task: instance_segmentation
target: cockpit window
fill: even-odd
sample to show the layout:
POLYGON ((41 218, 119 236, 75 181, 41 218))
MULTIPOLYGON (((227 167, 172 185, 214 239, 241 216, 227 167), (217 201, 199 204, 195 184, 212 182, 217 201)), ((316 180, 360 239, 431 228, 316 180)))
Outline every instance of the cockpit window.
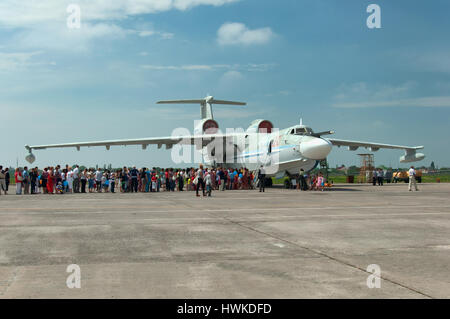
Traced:
POLYGON ((295 128, 295 132, 293 129, 291 134, 300 135, 308 135, 313 133, 311 129, 306 127, 303 127, 299 128, 295 128))
POLYGON ((311 128, 307 127, 299 127, 292 129, 290 132, 291 135, 308 135, 313 134, 313 132, 311 128))

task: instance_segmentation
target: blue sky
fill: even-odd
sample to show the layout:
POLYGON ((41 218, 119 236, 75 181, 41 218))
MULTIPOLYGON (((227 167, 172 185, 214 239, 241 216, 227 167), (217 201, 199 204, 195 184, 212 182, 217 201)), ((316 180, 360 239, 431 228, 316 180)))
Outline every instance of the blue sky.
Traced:
MULTIPOLYGON (((429 165, 433 159, 438 166, 450 166, 449 120, 450 116, 450 29, 450 2, 435 0, 432 4, 422 1, 298 0, 118 0, 114 1, 62 0, 25 1, 7 0, 0 3, 0 108, 3 120, 0 163, 6 165, 25 164, 25 145, 142 137, 169 136, 175 127, 192 127, 199 114, 198 106, 156 106, 155 102, 161 99, 200 98, 210 94, 218 98, 249 102, 246 108, 221 106, 214 109, 216 118, 222 127, 246 127, 256 118, 270 119, 279 129, 297 124, 300 117, 317 131, 332 129, 337 132, 334 137, 406 145, 425 145, 426 159, 419 164, 429 165), (374 2, 381 7, 381 29, 368 29, 366 7, 374 2), (68 29, 66 8, 72 2, 81 7, 81 29, 68 29)), ((150 147, 144 151, 137 147, 114 147, 108 152, 102 148, 36 151, 37 165, 73 163, 154 166, 170 166, 170 151, 150 147)), ((356 153, 336 148, 329 157, 330 165, 359 163, 356 153)), ((397 166, 401 151, 381 150, 374 155, 376 163, 397 166)))

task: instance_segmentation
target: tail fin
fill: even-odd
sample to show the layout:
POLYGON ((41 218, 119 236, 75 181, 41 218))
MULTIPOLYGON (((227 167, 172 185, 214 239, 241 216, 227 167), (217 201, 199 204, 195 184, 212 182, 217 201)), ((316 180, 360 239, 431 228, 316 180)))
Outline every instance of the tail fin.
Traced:
POLYGON ((208 96, 203 99, 197 100, 176 100, 162 101, 158 101, 157 104, 200 104, 201 106, 201 118, 204 119, 213 119, 213 117, 212 104, 233 105, 246 105, 246 103, 240 102, 229 101, 219 100, 215 100, 212 96, 208 96))

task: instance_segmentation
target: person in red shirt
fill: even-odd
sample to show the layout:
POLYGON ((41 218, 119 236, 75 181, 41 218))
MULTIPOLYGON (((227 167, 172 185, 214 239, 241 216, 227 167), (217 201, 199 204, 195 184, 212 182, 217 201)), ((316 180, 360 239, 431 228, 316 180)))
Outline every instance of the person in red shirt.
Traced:
POLYGON ((170 184, 169 175, 169 171, 170 170, 166 169, 164 174, 165 174, 166 187, 166 191, 170 191, 170 184))
POLYGON ((53 194, 54 185, 54 181, 55 177, 54 174, 53 167, 50 167, 49 171, 48 171, 47 188, 48 194, 53 194))
POLYGON ((156 192, 157 190, 157 178, 155 173, 153 173, 151 179, 151 184, 150 186, 151 192, 156 192))
POLYGON ((14 173, 15 178, 16 188, 16 193, 17 195, 21 195, 22 193, 22 186, 23 178, 22 173, 21 173, 19 168, 16 168, 15 171, 15 175, 14 173))
POLYGON ((247 190, 248 188, 248 170, 246 169, 244 169, 242 181, 243 185, 243 189, 247 190))

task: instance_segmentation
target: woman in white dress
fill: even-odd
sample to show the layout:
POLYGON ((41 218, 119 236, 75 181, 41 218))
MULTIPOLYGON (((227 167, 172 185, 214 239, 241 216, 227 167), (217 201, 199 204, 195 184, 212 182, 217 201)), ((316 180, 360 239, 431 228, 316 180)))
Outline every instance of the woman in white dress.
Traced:
POLYGON ((68 184, 68 192, 71 193, 72 193, 73 185, 73 172, 71 167, 69 167, 69 170, 66 175, 66 180, 68 184))

